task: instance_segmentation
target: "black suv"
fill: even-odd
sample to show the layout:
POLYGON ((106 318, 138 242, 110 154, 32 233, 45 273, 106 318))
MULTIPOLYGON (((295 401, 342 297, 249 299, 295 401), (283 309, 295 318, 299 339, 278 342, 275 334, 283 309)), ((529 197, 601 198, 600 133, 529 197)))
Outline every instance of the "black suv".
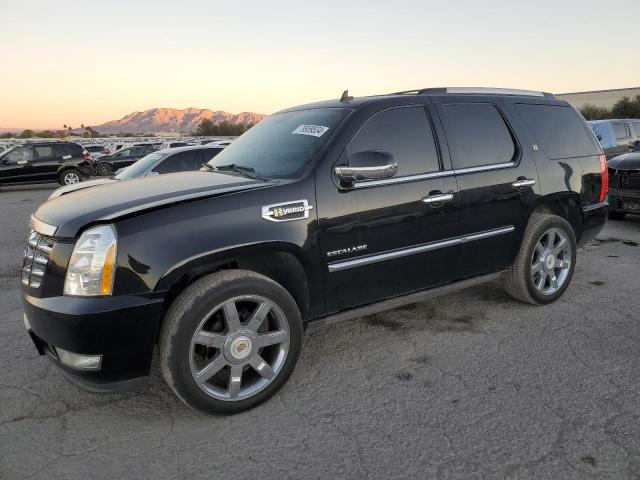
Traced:
POLYGON ((103 176, 108 175, 122 168, 129 166, 146 155, 155 151, 155 147, 148 145, 137 145, 135 146, 123 148, 109 155, 102 156, 97 159, 95 165, 96 174, 103 176))
POLYGON ((501 277, 511 297, 535 305, 551 303, 564 293, 575 271, 578 245, 593 239, 607 221, 607 167, 601 148, 583 118, 572 107, 548 94, 527 91, 440 88, 353 99, 345 93, 342 98, 283 110, 260 122, 209 162, 205 171, 170 174, 83 190, 48 201, 34 212, 22 270, 25 325, 40 354, 48 354, 70 380, 93 391, 119 391, 136 387, 148 377, 155 349, 166 381, 187 405, 209 412, 235 412, 252 407, 273 395, 290 376, 300 353, 304 328, 359 317, 501 277))
POLYGON ((79 182, 85 177, 91 174, 92 163, 89 154, 80 145, 70 142, 50 142, 35 142, 17 146, 0 154, 0 184, 38 183, 56 181, 63 185, 71 185, 79 182))

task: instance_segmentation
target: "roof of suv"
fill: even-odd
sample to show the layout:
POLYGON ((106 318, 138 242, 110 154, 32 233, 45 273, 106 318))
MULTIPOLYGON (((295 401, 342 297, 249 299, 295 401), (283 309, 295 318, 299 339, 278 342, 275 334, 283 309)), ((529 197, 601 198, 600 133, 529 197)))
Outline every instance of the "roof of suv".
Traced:
POLYGON ((471 95, 494 96, 513 96, 554 99, 556 98, 553 94, 539 91, 499 88, 473 87, 439 87, 437 88, 428 88, 411 90, 386 94, 358 97, 350 97, 346 91, 341 99, 337 99, 315 102, 281 110, 282 112, 313 108, 357 108, 363 105, 379 100, 386 100, 394 96, 403 97, 431 95, 471 95))

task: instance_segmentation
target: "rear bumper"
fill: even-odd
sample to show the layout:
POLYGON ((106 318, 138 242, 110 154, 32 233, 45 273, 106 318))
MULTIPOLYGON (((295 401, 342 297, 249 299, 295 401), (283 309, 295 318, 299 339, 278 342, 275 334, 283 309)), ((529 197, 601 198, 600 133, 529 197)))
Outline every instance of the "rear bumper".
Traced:
POLYGON ((23 294, 25 325, 40 355, 47 354, 68 379, 85 390, 102 393, 127 391, 139 387, 145 383, 149 374, 156 336, 162 313, 162 298, 127 296, 95 298, 60 297, 38 298, 23 294), (102 357, 98 370, 82 370, 62 364, 57 348, 80 355, 102 357))
POLYGON ((582 208, 583 220, 583 228, 581 236, 578 243, 581 246, 589 243, 600 233, 606 223, 609 207, 609 202, 603 202, 582 208))

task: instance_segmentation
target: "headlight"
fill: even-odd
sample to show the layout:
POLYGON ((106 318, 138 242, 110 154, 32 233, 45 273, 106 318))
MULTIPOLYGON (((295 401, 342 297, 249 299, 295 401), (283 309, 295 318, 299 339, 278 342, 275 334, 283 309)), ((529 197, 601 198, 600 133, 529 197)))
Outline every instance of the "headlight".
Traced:
POLYGON ((115 229, 112 225, 101 225, 87 230, 83 233, 74 248, 67 270, 64 287, 64 294, 76 296, 92 296, 111 295, 115 270, 117 241, 115 229))

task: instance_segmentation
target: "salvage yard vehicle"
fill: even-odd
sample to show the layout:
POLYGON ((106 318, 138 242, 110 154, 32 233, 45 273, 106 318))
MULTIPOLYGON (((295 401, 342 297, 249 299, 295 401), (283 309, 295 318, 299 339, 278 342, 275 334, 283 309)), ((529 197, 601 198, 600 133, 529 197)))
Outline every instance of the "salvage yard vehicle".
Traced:
POLYGON ((635 214, 640 214, 640 144, 638 144, 632 152, 615 157, 608 162, 610 181, 610 187, 608 199, 610 205, 609 214, 609 219, 619 220, 623 220, 628 213, 635 214))
POLYGON ((93 160, 95 160, 106 155, 110 154, 109 150, 103 145, 86 145, 84 148, 89 154, 93 160))
POLYGON ((49 196, 48 200, 83 189, 125 180, 178 172, 199 170, 203 164, 209 161, 222 151, 225 147, 214 145, 180 147, 156 151, 147 155, 119 172, 112 178, 107 177, 93 179, 79 183, 58 188, 49 196))
POLYGON ((91 159, 88 153, 79 145, 73 142, 53 141, 45 141, 43 142, 32 142, 14 147, 0 154, 0 185, 31 183, 40 183, 57 181, 62 185, 70 185, 75 184, 91 174, 91 159))
POLYGON ((39 353, 50 357, 71 381, 97 393, 136 389, 147 380, 155 350, 166 382, 187 405, 206 412, 235 413, 252 407, 271 397, 290 377, 301 351, 304 329, 379 312, 499 278, 512 298, 538 306, 555 301, 565 292, 574 274, 578 246, 593 239, 606 222, 608 173, 602 149, 581 115, 565 102, 541 92, 499 89, 440 88, 358 98, 348 96, 280 111, 257 124, 207 164, 206 171, 178 173, 104 185, 46 201, 34 212, 21 273, 25 325, 39 353))
POLYGON ((597 120, 587 122, 595 134, 602 147, 608 161, 616 156, 626 153, 632 150, 640 144, 640 119, 614 119, 610 120, 597 120))
POLYGON ((140 145, 123 148, 109 155, 102 156, 98 158, 95 165, 96 173, 98 175, 104 176, 109 175, 119 169, 130 165, 152 152, 156 149, 149 145, 140 145))

